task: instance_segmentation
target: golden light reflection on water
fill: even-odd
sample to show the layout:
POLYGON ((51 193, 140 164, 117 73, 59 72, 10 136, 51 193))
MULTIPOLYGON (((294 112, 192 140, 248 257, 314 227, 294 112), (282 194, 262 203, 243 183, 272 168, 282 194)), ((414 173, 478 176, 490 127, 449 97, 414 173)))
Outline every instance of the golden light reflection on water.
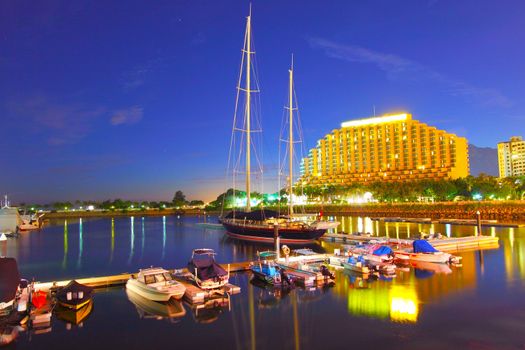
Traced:
POLYGON ((407 285, 399 285, 381 286, 371 285, 361 277, 357 277, 354 284, 352 284, 352 288, 347 291, 347 307, 350 314, 357 316, 363 316, 382 319, 389 319, 394 322, 417 322, 419 311, 419 302, 417 292, 413 284, 407 285))

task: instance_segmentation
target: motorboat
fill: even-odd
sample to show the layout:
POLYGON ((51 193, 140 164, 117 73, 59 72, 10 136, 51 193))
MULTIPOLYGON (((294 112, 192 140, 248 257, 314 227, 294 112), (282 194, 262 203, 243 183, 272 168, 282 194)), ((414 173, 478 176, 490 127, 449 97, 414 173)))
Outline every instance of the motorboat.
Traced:
POLYGON ((20 281, 20 277, 16 259, 12 258, 0 258, 0 316, 9 314, 12 310, 19 290, 20 281))
POLYGON ((187 266, 189 272, 191 277, 200 289, 216 289, 222 287, 228 283, 230 274, 228 266, 228 272, 215 261, 215 253, 213 249, 202 248, 204 249, 193 249, 191 259, 187 266))
POLYGON ((56 297, 59 304, 63 307, 76 310, 80 309, 86 305, 92 300, 93 290, 91 287, 81 284, 74 280, 72 280, 64 287, 57 292, 56 297))
POLYGON ((184 285, 174 279, 171 273, 163 268, 155 267, 145 269, 141 269, 136 278, 132 277, 127 281, 126 288, 147 299, 155 301, 164 302, 172 298, 180 299, 184 296, 186 289, 184 285))
POLYGON ((342 266, 346 269, 364 274, 368 274, 371 272, 369 267, 364 257, 360 255, 358 256, 352 256, 348 257, 348 259, 342 261, 342 266))
POLYGON ((273 252, 262 252, 257 254, 258 256, 258 261, 250 266, 250 270, 252 271, 254 277, 269 284, 276 285, 281 285, 282 281, 281 276, 280 269, 277 265, 273 259, 275 258, 276 254, 273 252))
POLYGON ((439 251, 432 246, 428 241, 424 240, 414 240, 412 247, 412 249, 396 250, 395 253, 396 257, 399 257, 414 261, 436 263, 459 263, 461 258, 451 255, 451 254, 439 251))
POLYGON ((81 308, 76 310, 69 308, 64 307, 59 305, 55 310, 56 317, 61 320, 68 324, 68 329, 72 325, 79 325, 83 323, 88 317, 91 313, 93 309, 93 301, 91 300, 81 308))
POLYGON ((186 311, 181 301, 171 299, 166 302, 159 302, 148 299, 136 293, 132 289, 127 289, 126 292, 129 301, 134 304, 141 319, 170 319, 172 322, 186 315, 186 311))

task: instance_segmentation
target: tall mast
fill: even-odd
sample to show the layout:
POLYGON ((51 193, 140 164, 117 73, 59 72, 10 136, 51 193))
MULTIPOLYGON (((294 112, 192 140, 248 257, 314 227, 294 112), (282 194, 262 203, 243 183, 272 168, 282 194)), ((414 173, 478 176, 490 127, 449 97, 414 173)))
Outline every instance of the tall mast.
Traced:
POLYGON ((249 212, 251 211, 251 200, 250 196, 251 188, 250 190, 251 166, 250 162, 251 160, 251 114, 250 116, 251 108, 251 83, 250 85, 251 74, 251 4, 250 6, 249 16, 247 17, 246 34, 247 41, 246 44, 247 62, 246 83, 245 89, 246 93, 246 201, 246 211, 249 212))
POLYGON ((289 70, 289 185, 289 204, 288 202, 289 210, 289 215, 293 215, 293 205, 292 201, 293 191, 293 54, 292 57, 291 67, 289 70))

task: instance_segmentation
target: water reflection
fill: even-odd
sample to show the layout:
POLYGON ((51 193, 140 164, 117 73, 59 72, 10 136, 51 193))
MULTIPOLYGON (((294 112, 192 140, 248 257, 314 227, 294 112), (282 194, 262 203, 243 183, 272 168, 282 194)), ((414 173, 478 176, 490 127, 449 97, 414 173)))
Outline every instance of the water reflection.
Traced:
POLYGON ((134 226, 134 217, 131 217, 130 220, 130 249, 128 261, 128 266, 131 262, 134 254, 134 243, 135 239, 134 226))
POLYGON ((81 263, 83 251, 83 225, 82 218, 80 218, 79 221, 79 250, 77 262, 77 268, 79 268, 81 267, 81 263))
POLYGON ((62 265, 62 269, 65 270, 67 266, 68 243, 68 224, 67 220, 68 219, 64 220, 63 240, 63 245, 64 251, 62 265))
POLYGON ((141 258, 143 257, 145 244, 145 230, 144 217, 141 217, 141 235, 142 233, 141 240, 142 238, 141 245, 141 258))
POLYGON ((167 302, 158 302, 147 299, 136 293, 130 290, 126 289, 126 293, 129 300, 136 308, 138 314, 141 319, 152 319, 161 320, 165 319, 171 322, 177 322, 186 315, 186 310, 181 301, 171 299, 167 302))
POLYGON ((110 258, 110 263, 113 261, 115 245, 115 222, 114 218, 111 218, 111 239, 110 258))
POLYGON ((163 234, 162 243, 162 260, 164 260, 166 251, 166 240, 167 236, 166 225, 166 216, 163 216, 162 219, 163 234))

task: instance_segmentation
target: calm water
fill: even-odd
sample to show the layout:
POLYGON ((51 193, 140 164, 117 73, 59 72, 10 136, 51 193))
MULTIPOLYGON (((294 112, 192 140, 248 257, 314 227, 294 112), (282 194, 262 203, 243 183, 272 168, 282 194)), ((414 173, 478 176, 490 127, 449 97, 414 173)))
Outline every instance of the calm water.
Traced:
MULTIPOLYGON (((169 319, 151 317, 144 313, 144 305, 135 306, 128 298, 123 287, 96 292, 93 312, 80 325, 70 327, 64 322, 54 317, 51 332, 44 334, 21 333, 13 348, 62 348, 91 349, 95 347, 136 349, 155 346, 239 349, 322 349, 360 347, 364 348, 441 349, 445 348, 482 349, 524 349, 525 343, 525 229, 485 229, 483 234, 500 236, 499 249, 463 253, 463 267, 456 268, 424 266, 400 273, 392 280, 367 280, 339 271, 335 287, 306 290, 299 288, 287 294, 250 284, 248 274, 236 274, 231 281, 241 286, 242 292, 216 308, 196 310, 186 304, 179 305, 180 317, 169 319)), ((42 281, 130 272, 152 265, 172 268, 185 266, 194 247, 208 247, 217 250, 219 262, 242 261, 254 258, 256 250, 268 248, 225 239, 223 232, 196 227, 197 217, 136 217, 128 218, 55 221, 41 231, 28 234, 0 246, 0 254, 17 257, 22 276, 42 281)), ((345 232, 363 231, 403 238, 420 231, 438 232, 451 236, 474 234, 475 227, 393 223, 385 224, 373 222, 366 218, 337 218, 345 232)), ((336 244, 323 243, 314 247, 318 251, 332 251, 336 244)))

